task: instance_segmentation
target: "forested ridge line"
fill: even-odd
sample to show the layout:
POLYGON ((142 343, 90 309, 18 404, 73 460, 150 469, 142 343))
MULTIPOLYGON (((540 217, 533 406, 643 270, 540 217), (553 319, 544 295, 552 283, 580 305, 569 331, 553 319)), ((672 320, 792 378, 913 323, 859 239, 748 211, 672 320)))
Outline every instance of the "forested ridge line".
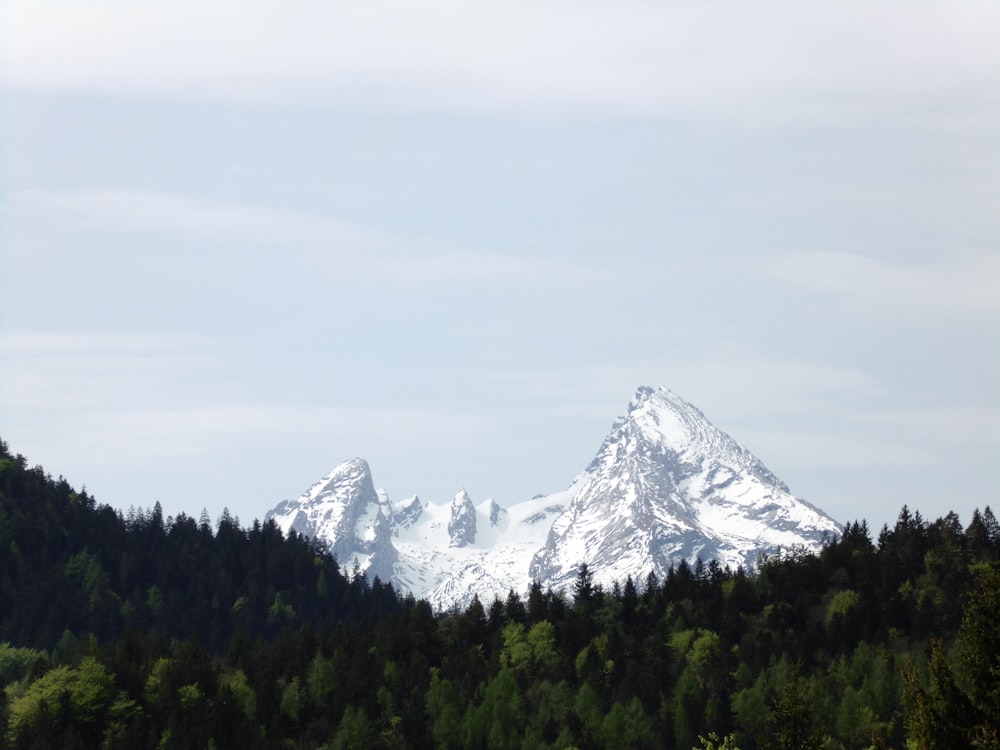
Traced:
POLYGON ((663 579, 625 580, 607 591, 593 584, 584 564, 570 592, 532 591, 446 613, 355 573, 347 576, 324 548, 260 521, 245 529, 225 512, 220 519, 164 518, 159 508, 122 514, 12 453, 0 442, 0 748, 176 747, 291 748, 694 748, 997 748, 1000 707, 1000 526, 988 507, 963 525, 954 512, 931 522, 904 506, 896 522, 873 537, 865 522, 852 522, 817 554, 791 553, 765 561, 753 571, 681 563, 663 579))

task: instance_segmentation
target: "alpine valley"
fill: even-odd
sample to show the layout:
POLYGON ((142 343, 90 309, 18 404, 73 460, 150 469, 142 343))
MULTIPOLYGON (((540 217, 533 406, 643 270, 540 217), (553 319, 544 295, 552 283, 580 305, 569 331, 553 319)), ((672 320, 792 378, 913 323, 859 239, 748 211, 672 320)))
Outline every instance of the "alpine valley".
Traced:
POLYGON ((665 388, 640 387, 589 465, 563 492, 543 495, 504 508, 489 498, 476 503, 463 488, 449 503, 429 503, 415 495, 394 504, 383 490, 376 489, 368 463, 358 457, 340 464, 297 499, 282 502, 268 513, 286 534, 292 530, 327 543, 343 567, 375 576, 442 609, 467 605, 476 594, 485 603, 512 591, 524 595, 535 581, 554 590, 568 588, 586 562, 595 584, 623 583, 629 575, 639 583, 651 572, 660 577, 682 560, 751 568, 760 556, 794 548, 814 550, 842 530, 836 521, 795 495, 748 450, 709 422, 695 406, 665 388))

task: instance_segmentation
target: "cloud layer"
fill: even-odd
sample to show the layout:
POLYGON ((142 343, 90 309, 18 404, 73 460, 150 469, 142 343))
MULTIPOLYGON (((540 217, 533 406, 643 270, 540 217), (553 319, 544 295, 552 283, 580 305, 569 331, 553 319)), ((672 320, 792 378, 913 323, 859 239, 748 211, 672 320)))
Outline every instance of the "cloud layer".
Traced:
POLYGON ((981 101, 992 71, 1000 68, 1000 52, 995 42, 1000 23, 1000 8, 989 2, 911 4, 850 2, 822 5, 797 3, 555 2, 462 3, 453 1, 343 3, 179 2, 151 4, 104 0, 84 5, 67 1, 12 0, 6 4, 4 49, 0 62, 8 85, 32 89, 80 91, 172 99, 356 107, 380 111, 502 112, 541 115, 569 112, 600 117, 699 112, 768 121, 774 118, 829 116, 921 106, 993 107, 997 100, 981 101))

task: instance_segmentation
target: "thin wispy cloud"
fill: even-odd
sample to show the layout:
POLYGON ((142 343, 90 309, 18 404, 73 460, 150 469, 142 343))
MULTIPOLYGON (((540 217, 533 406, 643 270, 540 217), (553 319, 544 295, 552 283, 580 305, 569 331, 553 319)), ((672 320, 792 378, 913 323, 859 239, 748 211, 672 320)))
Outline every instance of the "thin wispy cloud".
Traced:
POLYGON ((208 456, 219 450, 233 450, 245 445, 289 441, 297 443, 322 441, 340 444, 345 453, 376 442, 388 449, 421 446, 422 451, 470 449, 497 429, 496 419, 483 413, 447 408, 391 407, 338 402, 336 394, 326 404, 298 404, 290 392, 286 399, 260 398, 244 383, 231 381, 218 342, 193 336, 55 332, 4 333, 0 338, 5 377, 0 386, 0 409, 19 427, 17 436, 29 444, 46 436, 73 447, 78 462, 102 465, 131 459, 144 463, 185 456, 208 456), (26 412, 34 416, 30 422, 22 418, 26 412))
POLYGON ((13 211, 37 217, 49 215, 76 222, 86 227, 106 232, 163 235, 189 239, 231 242, 246 245, 275 245, 293 247, 316 246, 345 247, 357 250, 387 248, 399 243, 397 238, 367 229, 343 220, 265 206, 196 198, 191 196, 145 190, 92 188, 66 191, 40 190, 23 190, 12 196, 13 211))
POLYGON ((222 445, 232 445, 259 440, 266 434, 277 440, 294 436, 297 440, 347 434, 360 445, 375 439, 384 440, 390 433, 394 436, 388 443, 413 445, 414 441, 441 442, 473 441, 492 430, 494 425, 490 418, 457 410, 344 406, 333 405, 321 407, 287 403, 267 404, 240 404, 157 410, 126 410, 112 416, 111 422, 122 437, 144 435, 160 448, 171 445, 176 439, 197 440, 197 435, 210 435, 222 445))
POLYGON ((193 335, 98 332, 23 331, 0 334, 0 354, 4 361, 4 378, 0 392, 0 405, 9 411, 36 409, 49 415, 77 410, 94 413, 110 409, 132 408, 151 403, 161 405, 186 403, 206 377, 217 373, 221 362, 210 340, 193 335))
POLYGON ((0 333, 0 349, 5 357, 29 360, 38 357, 83 355, 100 357, 127 352, 136 356, 156 355, 197 352, 203 352, 214 343, 209 339, 195 335, 166 333, 154 334, 142 334, 115 332, 18 331, 0 333))
MULTIPOLYGON (((786 468, 801 472, 818 470, 840 472, 889 467, 912 469, 925 468, 937 464, 941 459, 927 445, 890 433, 851 435, 805 428, 797 430, 769 430, 747 426, 739 433, 739 440, 750 448, 774 469, 774 460, 780 459, 782 468, 778 473, 785 473, 786 468)), ((792 492, 804 491, 793 486, 792 492)))
POLYGON ((887 406, 875 401, 866 409, 852 414, 846 424, 831 425, 829 421, 811 420, 794 430, 764 427, 750 422, 741 425, 737 436, 760 456, 780 458, 783 465, 801 472, 812 470, 839 471, 884 467, 907 467, 916 472, 938 471, 956 460, 954 456, 943 455, 938 448, 942 443, 974 451, 1000 442, 1000 411, 990 408, 975 408, 952 405, 908 405, 904 408, 887 406), (823 431, 809 425, 817 423, 827 426, 823 431))
POLYGON ((442 247, 431 239, 406 238, 335 218, 254 204, 219 201, 168 193, 128 189, 84 189, 68 191, 38 190, 21 190, 13 196, 9 212, 16 217, 43 224, 72 222, 82 228, 102 233, 173 238, 187 247, 198 247, 201 256, 210 256, 214 250, 204 242, 233 247, 268 248, 282 253, 284 264, 295 259, 327 277, 332 283, 368 281, 405 286, 462 282, 517 280, 525 282, 558 279, 564 284, 597 279, 606 274, 588 264, 523 255, 508 255, 442 247))
POLYGON ((640 385, 668 387, 705 410, 710 419, 728 418, 733 424, 786 418, 797 414, 805 420, 820 420, 843 408, 844 404, 873 404, 885 397, 887 389, 875 376, 855 368, 819 362, 781 358, 733 343, 688 342, 682 356, 650 353, 628 357, 622 360, 555 369, 510 371, 498 370, 478 375, 494 381, 526 402, 546 401, 548 413, 590 415, 610 419, 624 408, 633 388, 640 385))
POLYGON ((753 260, 750 264, 771 279, 824 294, 846 305, 909 314, 963 313, 981 315, 995 315, 1000 313, 1000 257, 995 253, 977 253, 969 255, 955 255, 930 262, 895 263, 849 252, 800 252, 753 260))
POLYGON ((899 433, 930 444, 946 441, 951 444, 974 446, 978 444, 1000 444, 1000 409, 968 406, 960 404, 937 405, 933 404, 914 408, 886 408, 874 410, 871 418, 899 433))

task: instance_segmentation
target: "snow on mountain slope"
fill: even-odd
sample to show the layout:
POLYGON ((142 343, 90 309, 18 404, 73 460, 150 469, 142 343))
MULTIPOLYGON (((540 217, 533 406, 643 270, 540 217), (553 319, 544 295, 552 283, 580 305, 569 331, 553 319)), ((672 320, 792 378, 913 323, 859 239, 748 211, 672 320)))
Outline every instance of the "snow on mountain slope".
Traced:
POLYGON ((406 529, 398 529, 393 541, 400 558, 395 582, 416 595, 427 599, 438 608, 447 608, 456 603, 467 604, 476 593, 487 604, 496 596, 504 597, 512 589, 522 595, 529 585, 528 568, 533 553, 543 545, 553 518, 564 510, 569 499, 568 492, 557 495, 543 496, 502 509, 491 499, 474 506, 477 532, 474 541, 461 546, 454 545, 448 528, 454 504, 425 506, 421 522, 406 529))
POLYGON ((393 577, 398 559, 398 554, 391 541, 393 523, 391 506, 385 493, 375 491, 368 463, 362 459, 356 458, 340 464, 297 499, 283 502, 265 516, 268 520, 272 517, 285 534, 294 529, 297 533, 327 541, 334 556, 345 566, 357 560, 361 568, 373 578, 377 575, 387 581, 393 577))
POLYGON ((463 488, 449 503, 426 503, 414 495, 394 507, 385 492, 374 488, 368 464, 357 458, 340 465, 296 500, 282 502, 269 514, 286 533, 292 529, 327 541, 347 570, 356 561, 370 577, 378 576, 440 608, 468 604, 475 594, 485 603, 512 590, 524 595, 534 580, 557 589, 571 584, 580 563, 587 562, 598 584, 644 578, 651 570, 661 575, 681 560, 714 559, 729 565, 752 565, 759 554, 791 547, 818 548, 825 536, 839 533, 839 525, 819 510, 791 494, 786 486, 745 448, 710 423, 699 410, 669 390, 639 387, 625 415, 616 421, 593 461, 564 492, 541 496, 504 508, 489 499, 476 504, 463 488))
POLYGON ((587 562, 594 574, 594 581, 608 585, 638 571, 654 571, 660 576, 682 559, 716 559, 722 564, 751 566, 759 554, 793 546, 817 548, 825 536, 839 533, 839 526, 821 511, 796 497, 748 450, 712 425, 698 409, 666 389, 639 388, 625 417, 618 420, 579 482, 579 487, 566 512, 556 519, 544 548, 535 555, 530 568, 532 577, 558 588, 571 583, 581 562, 587 562))

